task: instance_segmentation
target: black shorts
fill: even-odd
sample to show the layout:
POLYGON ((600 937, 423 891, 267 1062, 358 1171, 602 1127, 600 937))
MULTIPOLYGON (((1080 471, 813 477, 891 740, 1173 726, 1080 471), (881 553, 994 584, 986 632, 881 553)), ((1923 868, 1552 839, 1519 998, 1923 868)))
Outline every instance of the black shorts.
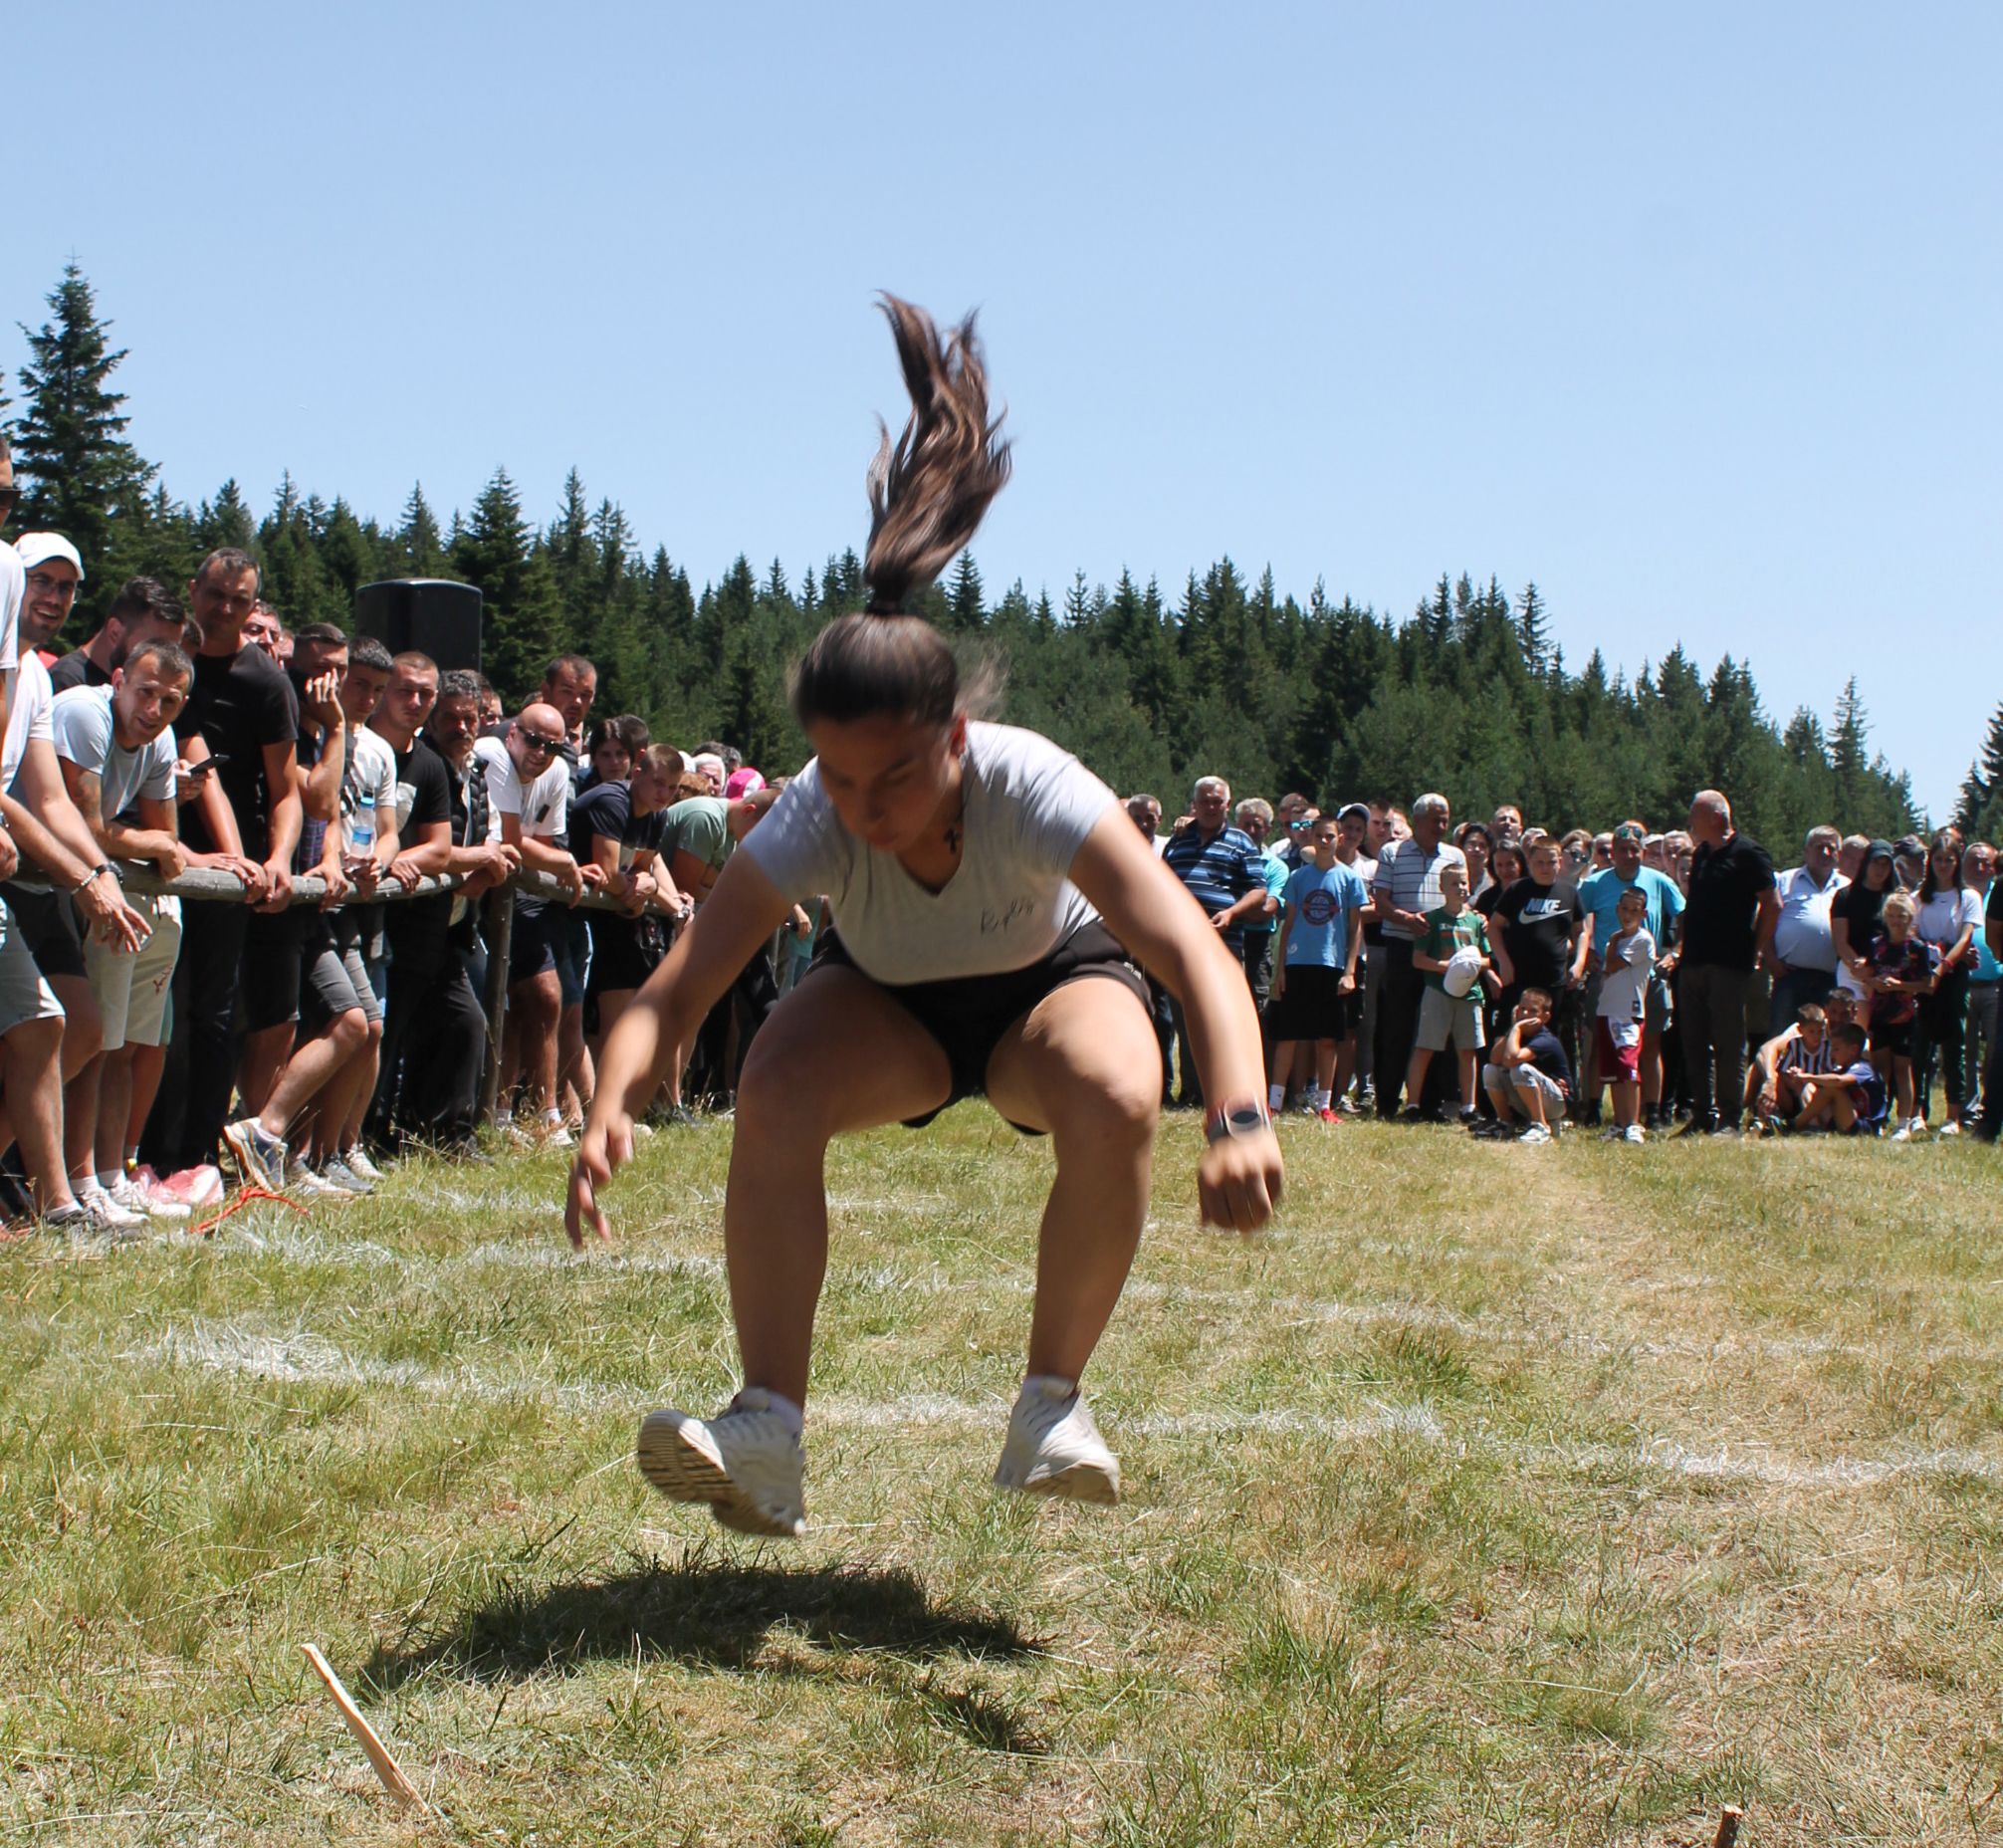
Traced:
POLYGON ((309 923, 322 923, 318 914, 296 907, 282 913, 253 912, 247 922, 237 1008, 244 1031, 255 1033, 298 1019, 301 988, 303 937, 309 923))
POLYGON ((557 967, 559 962, 557 928, 561 907, 549 903, 524 904, 518 901, 515 908, 510 939, 509 980, 511 985, 522 984, 557 967))
MULTIPOLYGON (((966 1097, 986 1094, 987 1068, 1000 1040, 1043 999, 1068 983, 1085 978, 1109 978, 1125 986, 1148 1016, 1151 1006, 1146 979, 1102 922, 1085 924, 1048 956, 1021 969, 998 974, 901 985, 877 983, 880 991, 903 1007, 946 1052, 951 1072, 950 1097, 937 1108, 905 1121, 906 1127, 922 1128, 946 1107, 966 1097)), ((810 966, 856 967, 832 929, 822 933, 810 966)), ((1013 1123, 1022 1134, 1043 1133, 1013 1123)))
POLYGON ((662 920, 651 915, 633 919, 618 913, 593 911, 588 914, 591 947, 587 985, 588 995, 639 989, 666 953, 666 936, 662 920))
POLYGON ((11 884, 3 888, 6 907, 44 978, 73 977, 87 980, 87 971, 70 897, 59 892, 35 890, 11 884))
POLYGON ((1266 1011, 1266 1031, 1274 1042, 1334 1040, 1338 1042, 1348 1038, 1354 1029, 1354 996, 1340 993, 1341 970, 1313 964, 1286 967, 1282 994, 1266 1011))
MULTIPOLYGON (((1873 1050, 1898 1057, 1912 1057, 1916 1018, 1896 1023, 1872 1022, 1869 1031, 1870 1043, 1873 1050)), ((44 974, 50 973, 44 964, 44 974)))

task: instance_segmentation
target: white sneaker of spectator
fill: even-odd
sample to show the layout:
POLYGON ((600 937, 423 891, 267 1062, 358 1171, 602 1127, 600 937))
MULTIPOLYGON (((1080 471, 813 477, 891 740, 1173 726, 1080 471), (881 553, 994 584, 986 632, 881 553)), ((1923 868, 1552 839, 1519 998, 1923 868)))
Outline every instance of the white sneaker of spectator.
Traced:
POLYGON ((145 1226, 147 1222, 145 1213, 121 1205, 95 1177, 78 1185, 76 1195, 79 1204, 92 1219, 108 1229, 120 1232, 132 1231, 145 1226))
POLYGON ((108 1216, 95 1211, 81 1199, 75 1198, 38 1216, 40 1225, 74 1238, 106 1237, 115 1243, 132 1243, 143 1237, 144 1220, 136 1220, 132 1225, 114 1225, 108 1216))
POLYGON ((1627 1143, 1636 1145, 1645 1144, 1647 1140, 1647 1135, 1642 1123, 1629 1124, 1621 1133, 1622 1139, 1627 1143))
POLYGON ((348 1201, 356 1196, 352 1192, 319 1173, 303 1158, 294 1158, 287 1170, 286 1179, 287 1190, 308 1199, 348 1201))
POLYGON ((336 1155, 328 1159, 320 1170, 321 1177, 334 1187, 353 1195, 366 1195, 374 1192, 374 1182, 355 1169, 353 1158, 336 1155))
POLYGON ((111 1199, 126 1210, 156 1219, 170 1221, 184 1220, 190 1217, 191 1209, 187 1204, 164 1197, 156 1197, 146 1191, 133 1177, 120 1173, 107 1183, 100 1177, 101 1184, 111 1199))
POLYGON ((358 1143, 352 1148, 342 1152, 339 1158, 351 1174, 373 1185, 382 1182, 385 1178, 384 1174, 371 1160, 364 1149, 358 1143))
POLYGON ((223 1132, 224 1140, 237 1161, 242 1184, 278 1191, 284 1187, 288 1162, 288 1148, 284 1139, 265 1132, 256 1117, 247 1116, 227 1125, 223 1132))
POLYGON ((1523 1131, 1517 1139, 1519 1144, 1535 1146, 1549 1144, 1553 1139, 1550 1129, 1543 1124, 1533 1123, 1523 1131))

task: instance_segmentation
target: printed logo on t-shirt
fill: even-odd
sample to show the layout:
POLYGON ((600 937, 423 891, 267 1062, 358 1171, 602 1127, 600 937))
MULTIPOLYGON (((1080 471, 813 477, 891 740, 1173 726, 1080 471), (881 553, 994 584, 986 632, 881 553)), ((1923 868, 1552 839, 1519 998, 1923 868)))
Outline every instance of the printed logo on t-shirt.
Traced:
POLYGON ((1305 895, 1301 903, 1301 916, 1304 923, 1319 928, 1330 924, 1336 916, 1339 908, 1335 893, 1326 887, 1316 887, 1305 895))

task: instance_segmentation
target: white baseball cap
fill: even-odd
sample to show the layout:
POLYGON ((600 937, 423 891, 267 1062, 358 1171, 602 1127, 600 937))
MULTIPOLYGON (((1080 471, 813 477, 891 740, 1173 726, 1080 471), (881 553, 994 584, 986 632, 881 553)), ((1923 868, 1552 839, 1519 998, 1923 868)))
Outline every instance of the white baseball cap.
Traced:
POLYGON ((1467 997, 1478 979, 1482 960, 1480 952, 1471 946, 1463 946, 1450 957, 1443 974, 1443 986, 1447 995, 1456 999, 1467 997))
POLYGON ((83 561, 74 545, 64 537, 54 533, 43 532, 23 535, 15 544, 25 570, 31 570, 54 559, 66 561, 76 570, 80 583, 85 578, 83 561))

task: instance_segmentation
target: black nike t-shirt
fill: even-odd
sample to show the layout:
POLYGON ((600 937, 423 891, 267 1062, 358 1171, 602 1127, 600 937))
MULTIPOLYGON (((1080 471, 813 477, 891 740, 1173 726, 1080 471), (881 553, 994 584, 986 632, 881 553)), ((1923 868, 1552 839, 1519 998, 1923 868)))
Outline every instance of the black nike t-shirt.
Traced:
MULTIPOLYGON (((175 729, 180 740, 202 736, 212 756, 224 760, 216 774, 234 814, 246 856, 262 862, 269 853, 269 809, 263 750, 271 744, 294 746, 299 732, 297 703, 286 675, 257 645, 247 643, 234 656, 195 655, 193 686, 175 729)), ((196 804, 181 810, 188 843, 203 852, 217 850, 196 804)))
POLYGON ((1557 995, 1565 985, 1572 957, 1572 939, 1582 915, 1578 889, 1571 880, 1559 878, 1546 887, 1527 876, 1512 882, 1496 899, 1490 921, 1500 928, 1502 944, 1513 968, 1518 987, 1540 987, 1557 995))

